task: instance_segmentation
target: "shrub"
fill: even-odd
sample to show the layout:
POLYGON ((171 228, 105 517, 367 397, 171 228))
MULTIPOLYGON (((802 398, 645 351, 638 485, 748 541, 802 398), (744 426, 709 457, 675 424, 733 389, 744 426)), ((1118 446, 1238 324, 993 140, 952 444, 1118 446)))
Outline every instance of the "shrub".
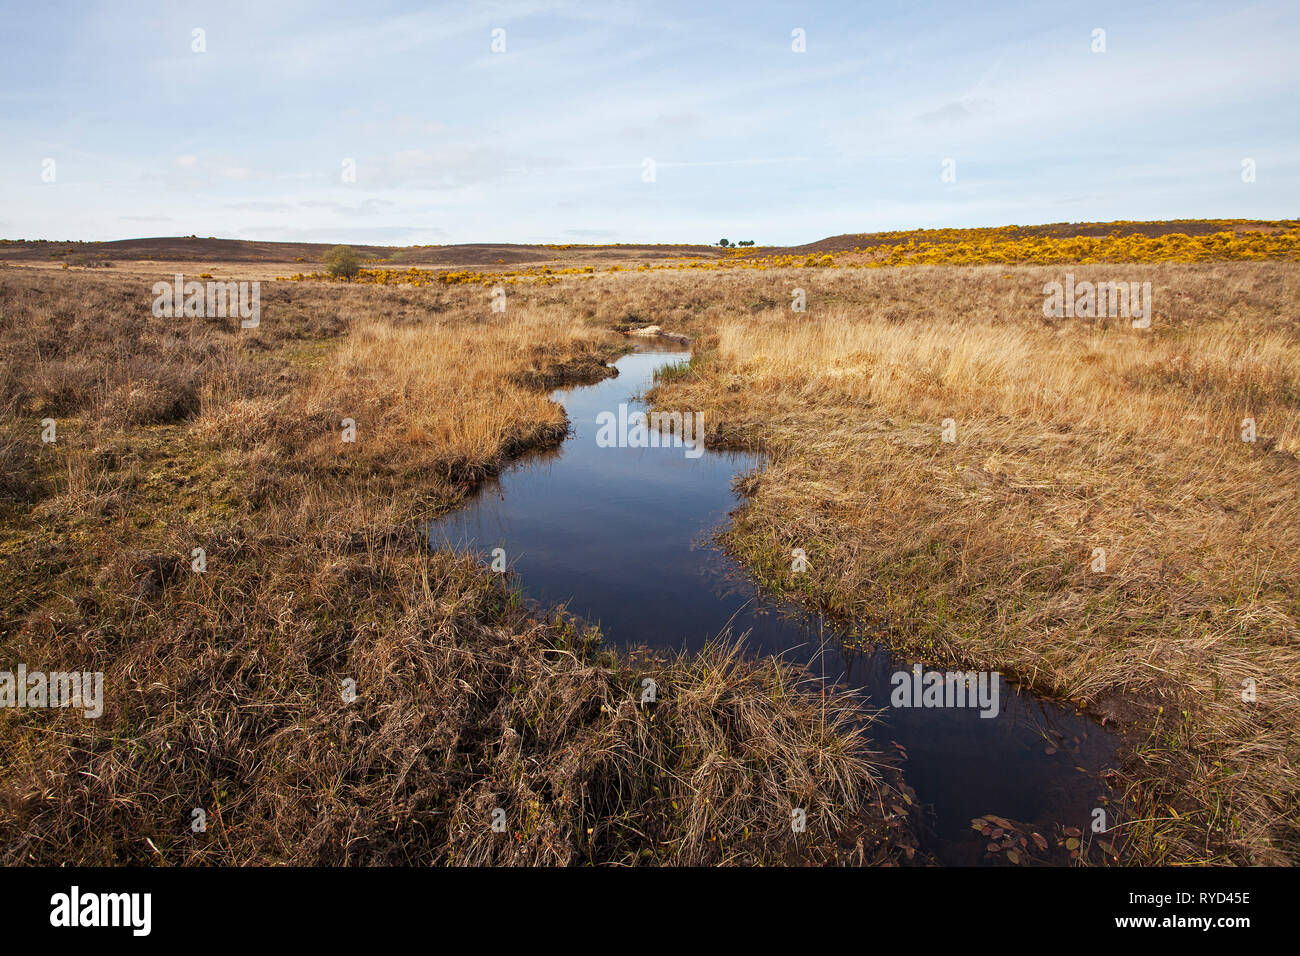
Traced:
POLYGON ((360 270, 360 257, 351 247, 341 245, 336 247, 326 254, 324 261, 326 269, 331 276, 338 278, 352 279, 356 277, 360 270))

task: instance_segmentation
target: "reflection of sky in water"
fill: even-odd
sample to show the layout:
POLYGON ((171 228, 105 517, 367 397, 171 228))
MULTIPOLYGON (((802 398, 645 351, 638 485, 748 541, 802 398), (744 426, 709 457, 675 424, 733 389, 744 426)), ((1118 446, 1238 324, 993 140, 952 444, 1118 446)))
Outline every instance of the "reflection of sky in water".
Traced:
MULTIPOLYGON (((884 650, 844 651, 819 619, 803 615, 801 621, 761 594, 731 560, 709 544, 709 538, 739 501, 730 488, 732 477, 759 464, 755 455, 710 452, 691 460, 682 448, 604 448, 596 446, 597 417, 647 389, 657 367, 689 358, 686 352, 628 354, 618 361, 619 376, 594 385, 556 392, 571 421, 572 434, 562 447, 511 467, 464 508, 434 525, 430 541, 487 555, 500 546, 528 597, 545 604, 566 603, 570 611, 600 624, 608 643, 694 649, 727 630, 747 636, 746 649, 809 662, 814 671, 861 688, 874 706, 888 706, 892 674, 912 665, 884 650)), ((1104 730, 1069 707, 1038 701, 1002 682, 999 717, 982 719, 976 709, 890 709, 875 738, 882 747, 895 740, 908 750, 903 772, 921 800, 933 806, 935 837, 925 847, 950 862, 977 862, 979 840, 970 828, 970 819, 988 812, 1046 827, 1052 820, 1086 828, 1101 785, 1075 767, 1102 768, 1111 754, 1104 730), (1064 735, 1064 742, 1045 737, 1052 730, 1064 735), (1044 752, 1049 744, 1060 751, 1052 757, 1044 752)))

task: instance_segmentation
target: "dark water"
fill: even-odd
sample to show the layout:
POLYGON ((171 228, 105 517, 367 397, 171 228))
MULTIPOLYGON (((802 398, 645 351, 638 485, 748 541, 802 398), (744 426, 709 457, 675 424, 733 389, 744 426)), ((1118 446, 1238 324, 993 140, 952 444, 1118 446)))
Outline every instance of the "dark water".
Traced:
MULTIPOLYGON (((624 404, 644 410, 634 399, 650 386, 656 368, 688 359, 689 353, 644 346, 615 363, 620 374, 597 385, 558 391, 552 396, 566 408, 573 435, 558 449, 515 464, 462 510, 441 520, 429 532, 432 544, 472 550, 487 559, 499 547, 528 597, 544 604, 565 603, 570 611, 600 624, 606 641, 614 645, 694 650, 728 629, 745 636, 749 653, 782 655, 832 679, 862 689, 873 706, 889 707, 893 673, 910 670, 913 664, 882 649, 844 651, 832 626, 766 598, 731 560, 709 542, 739 500, 730 488, 733 476, 762 465, 753 455, 709 452, 691 459, 682 447, 598 447, 597 416, 624 404)), ((972 818, 990 813, 1032 824, 1046 834, 1054 822, 1087 830, 1103 786, 1097 779, 1114 752, 1110 734, 1071 707, 1037 700, 1002 680, 997 717, 981 718, 976 708, 889 708, 873 734, 880 749, 905 748, 904 777, 930 812, 921 847, 946 863, 979 863, 985 842, 969 825, 972 818)))

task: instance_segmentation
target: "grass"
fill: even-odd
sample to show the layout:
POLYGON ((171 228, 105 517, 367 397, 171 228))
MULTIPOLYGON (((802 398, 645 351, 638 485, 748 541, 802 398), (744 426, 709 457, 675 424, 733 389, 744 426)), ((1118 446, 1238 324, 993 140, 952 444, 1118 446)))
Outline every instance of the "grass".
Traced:
POLYGON ((0 272, 0 442, 3 667, 105 672, 105 714, 95 721, 61 710, 0 710, 0 861, 10 864, 676 864, 792 862, 891 862, 912 856, 907 816, 894 811, 892 772, 868 744, 863 703, 774 662, 756 662, 723 645, 697 656, 637 663, 604 650, 596 633, 558 609, 533 609, 504 581, 463 556, 428 550, 415 528, 455 505, 513 456, 561 439, 567 423, 543 390, 555 382, 598 378, 623 341, 556 299, 512 300, 507 322, 469 292, 273 286, 264 290, 261 326, 241 331, 236 320, 153 318, 148 281, 109 274, 0 272), (43 418, 56 419, 57 442, 39 441, 43 418), (658 682, 657 703, 640 703, 645 678, 658 682), (807 811, 807 833, 791 831, 793 808, 807 811), (193 548, 205 551, 206 572, 191 569, 193 548), (343 441, 342 419, 356 422, 356 442, 343 441))
POLYGON ((0 712, 0 829, 9 862, 611 863, 898 862, 912 855, 896 777, 863 737, 860 703, 730 649, 650 664, 610 654, 579 621, 525 605, 507 585, 457 556, 427 551, 410 529, 456 505, 509 457, 560 440, 565 422, 545 389, 598 378, 624 341, 609 330, 653 324, 695 338, 692 361, 663 375, 652 398, 662 410, 703 410, 710 444, 764 449, 769 465, 741 482, 746 498, 724 538, 757 579, 934 664, 1003 671, 1042 694, 1074 700, 1123 734, 1119 844, 1127 861, 1159 865, 1293 863, 1300 834, 1296 763, 1300 724, 1300 514, 1300 334, 1293 311, 1300 278, 1294 263, 1230 263, 618 272, 510 287, 506 315, 490 313, 486 288, 268 283, 260 328, 150 317, 146 281, 105 272, 0 270, 0 585, 10 597, 0 624, 3 660, 106 670, 110 709, 98 723, 56 713, 0 712), (1045 319, 1042 286, 1071 272, 1081 280, 1151 281, 1156 308, 1151 329, 1133 330, 1125 319, 1045 319), (790 809, 811 805, 806 839, 791 842, 790 809), (645 675, 660 683, 659 705, 638 703, 645 675), (38 442, 44 417, 57 419, 59 442, 38 442), (188 570, 194 546, 208 551, 207 574, 188 570), (189 831, 193 807, 207 808, 207 833, 189 831), (809 572, 791 574, 791 549, 807 551, 809 572), (507 810, 506 835, 487 825, 495 807, 507 810), (791 313, 792 289, 805 289, 808 312, 791 313), (357 442, 341 442, 342 419, 356 421, 357 442), (1241 441, 1242 419, 1255 419, 1256 442, 1241 441), (350 705, 339 694, 346 678, 359 688, 350 705))
MULTIPOLYGON (((1044 319, 1041 286, 1062 277, 1055 268, 952 268, 819 278, 805 315, 791 317, 787 306, 747 313, 738 307, 705 332, 689 374, 665 380, 652 396, 657 407, 703 409, 711 444, 764 448, 771 463, 744 484, 748 499, 725 538, 761 579, 849 622, 868 622, 897 646, 936 660, 1009 672, 1040 693, 1072 699, 1128 732, 1122 835, 1133 860, 1152 864, 1293 862, 1300 842, 1296 740, 1300 740, 1300 497, 1300 332, 1291 306, 1300 287, 1300 270, 1285 264, 1074 266, 1078 278, 1152 281, 1156 308, 1151 330, 1133 330, 1127 320, 1044 319), (792 548, 805 549, 812 566, 804 577, 789 571, 792 548), (1257 441, 1240 440, 1246 417, 1256 421, 1257 441), (955 444, 941 438, 945 418, 956 426, 955 444), (1244 681, 1254 681, 1256 700, 1243 702, 1244 681), (1105 550, 1105 572, 1093 571, 1098 549, 1105 550)), ((734 301, 743 287, 718 285, 714 301, 734 301)))

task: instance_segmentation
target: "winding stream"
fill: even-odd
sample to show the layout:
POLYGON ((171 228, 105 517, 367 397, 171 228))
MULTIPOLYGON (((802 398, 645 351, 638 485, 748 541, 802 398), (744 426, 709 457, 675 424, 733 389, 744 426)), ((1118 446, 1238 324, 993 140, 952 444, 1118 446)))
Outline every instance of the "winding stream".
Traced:
MULTIPOLYGON (((708 450, 692 459, 680 448, 598 447, 596 417, 625 403, 644 410, 635 398, 651 386, 657 368, 689 359, 689 352, 639 342, 639 350, 616 361, 618 375, 594 385, 559 390, 551 396, 565 407, 573 430, 559 448, 528 457, 509 467, 462 509, 436 522, 429 531, 431 544, 470 550, 486 559, 501 547, 526 596, 545 605, 565 603, 570 612, 600 624, 606 642, 619 647, 696 649, 726 630, 745 635, 749 654, 781 654, 831 679, 862 690, 873 706, 889 706, 892 675, 913 665, 882 648, 844 649, 830 623, 791 610, 762 593, 710 539, 737 504, 732 477, 761 465, 758 456, 708 450)), ((975 708, 888 708, 873 734, 878 749, 904 748, 903 776, 928 810, 920 848, 950 865, 980 863, 987 840, 971 829, 971 819, 990 813, 1029 823, 1047 833, 1055 822, 1085 829, 1104 789, 1098 775, 1113 763, 1115 745, 1109 732, 1068 705, 1040 700, 1002 680, 998 716, 984 720, 975 708)))

